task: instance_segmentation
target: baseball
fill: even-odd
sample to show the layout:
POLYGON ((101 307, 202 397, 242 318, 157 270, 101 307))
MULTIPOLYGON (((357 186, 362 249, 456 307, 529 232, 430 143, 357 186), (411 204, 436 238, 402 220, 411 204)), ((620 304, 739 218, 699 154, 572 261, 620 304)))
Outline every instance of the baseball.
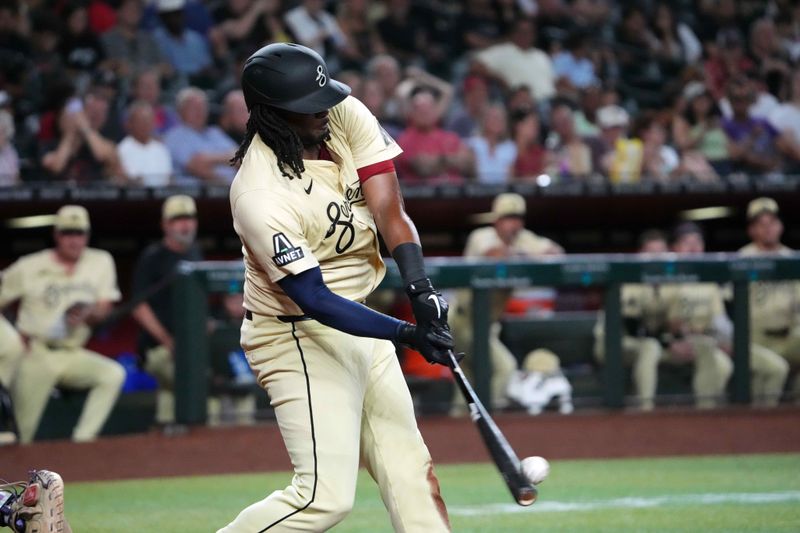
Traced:
POLYGON ((545 458, 538 456, 533 456, 522 459, 521 466, 521 470, 531 483, 537 485, 546 479, 549 473, 550 467, 549 463, 545 458))

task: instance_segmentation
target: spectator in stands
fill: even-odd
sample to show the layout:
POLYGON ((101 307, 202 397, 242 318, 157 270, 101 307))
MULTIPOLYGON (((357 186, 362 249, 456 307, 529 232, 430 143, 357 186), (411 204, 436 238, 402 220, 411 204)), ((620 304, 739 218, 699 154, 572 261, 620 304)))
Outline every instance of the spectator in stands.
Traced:
POLYGON ((122 167, 126 176, 130 183, 151 187, 162 187, 169 184, 172 171, 172 161, 169 151, 163 143, 153 137, 155 130, 155 121, 153 109, 149 103, 142 101, 136 101, 128 108, 126 125, 128 134, 119 144, 117 149, 122 167))
POLYGON ((162 5, 166 8, 168 4, 176 5, 177 4, 183 6, 178 8, 182 11, 185 22, 185 27, 197 33, 205 39, 208 39, 213 30, 214 20, 206 6, 206 2, 202 0, 180 0, 180 3, 175 0, 148 0, 144 11, 142 25, 143 29, 152 32, 164 24, 160 16, 160 11, 162 5))
POLYGON ((660 1, 655 9, 651 26, 653 31, 654 43, 653 51, 662 64, 672 65, 677 70, 686 65, 693 65, 700 60, 702 53, 702 45, 690 27, 677 19, 669 2, 660 1))
POLYGON ((235 56, 245 53, 249 56, 253 51, 270 42, 287 42, 291 39, 281 17, 279 0, 225 0, 213 13, 213 18, 216 22, 215 29, 223 48, 218 55, 225 55, 229 53, 235 56))
MULTIPOLYGON (((750 330, 753 342, 763 346, 783 357, 794 367, 800 366, 800 282, 795 280, 768 282, 755 282, 750 284, 750 330)), ((779 217, 778 204, 771 198, 762 197, 752 200, 747 206, 747 232, 752 242, 740 249, 740 254, 748 256, 777 256, 790 254, 794 251, 781 243, 784 227, 779 217)), ((800 401, 800 374, 796 374, 791 389, 795 396, 795 401, 800 401)))
POLYGON ((91 327, 105 319, 120 296, 113 257, 108 252, 88 247, 90 224, 88 212, 81 205, 62 206, 56 214, 54 233, 55 247, 22 257, 4 271, 0 288, 0 310, 14 302, 19 301, 16 328, 27 343, 26 353, 21 359, 11 389, 20 441, 27 444, 33 440, 53 388, 61 386, 89 391, 82 413, 73 431, 72 440, 80 442, 95 440, 115 404, 125 378, 124 367, 111 359, 83 348, 91 334, 91 327))
POLYGON ((337 72, 341 69, 343 57, 354 57, 357 53, 350 44, 338 24, 335 17, 324 9, 324 0, 303 0, 298 6, 288 11, 284 18, 286 26, 298 43, 306 46, 318 52, 324 59, 330 71, 337 72))
POLYGON ((481 118, 480 133, 467 139, 466 143, 472 151, 475 164, 476 179, 478 183, 496 184, 509 182, 513 175, 513 166, 517 157, 517 150, 515 142, 509 138, 508 129, 508 119, 505 107, 501 104, 491 104, 485 109, 481 118))
POLYGON ((161 103, 161 76, 157 69, 147 69, 137 74, 134 79, 131 96, 133 101, 141 101, 149 103, 153 109, 155 123, 156 133, 160 136, 178 123, 178 118, 175 112, 169 107, 161 103))
POLYGON ((719 32, 715 43, 707 46, 708 57, 704 65, 704 74, 708 88, 714 99, 718 101, 725 95, 727 86, 732 78, 741 77, 755 70, 755 64, 746 56, 740 32, 734 30, 719 32))
POLYGON ((701 155, 713 168, 718 175, 727 175, 731 169, 731 164, 729 156, 727 136, 721 126, 721 112, 702 82, 691 82, 684 88, 683 96, 684 113, 674 115, 672 129, 673 137, 677 146, 683 153, 684 157, 695 152, 701 155))
POLYGON ((642 107, 653 107, 659 105, 662 96, 661 92, 665 81, 662 65, 656 57, 655 53, 659 43, 648 23, 643 7, 635 3, 627 5, 622 14, 621 21, 615 33, 615 41, 616 57, 618 61, 621 92, 628 97, 633 99, 642 107))
POLYGON ((553 96, 555 92, 555 75, 551 61, 547 54, 535 47, 535 29, 531 20, 526 18, 519 18, 513 25, 506 42, 494 45, 477 53, 475 57, 486 73, 491 75, 509 88, 523 85, 530 88, 533 96, 537 101, 546 100, 553 96))
POLYGON ((601 107, 597 112, 597 120, 600 131, 599 142, 594 144, 595 148, 594 157, 599 166, 612 183, 622 183, 637 182, 641 176, 642 154, 641 140, 627 138, 629 122, 629 115, 626 110, 618 105, 613 104, 601 107))
POLYGON ((347 69, 361 69, 366 61, 376 55, 385 53, 385 47, 382 42, 372 19, 371 12, 374 9, 367 0, 347 0, 339 3, 336 13, 336 20, 349 45, 350 54, 343 58, 342 68, 347 69))
POLYGON ((0 187, 15 186, 19 181, 19 176, 20 166, 18 154, 13 144, 14 134, 15 130, 13 116, 7 110, 0 110, 0 187))
POLYGON ((24 18, 20 11, 19 1, 11 0, 0 3, 0 51, 12 54, 19 54, 27 56, 31 50, 31 44, 28 38, 23 33, 26 26, 23 22, 24 18))
POLYGON ((589 36, 581 32, 572 32, 564 42, 562 50, 553 56, 553 69, 557 79, 556 83, 564 90, 574 91, 576 89, 584 89, 596 83, 595 66, 590 57, 590 51, 589 36))
POLYGON ((670 146, 666 144, 666 132, 664 126, 656 113, 651 111, 646 111, 638 116, 633 129, 633 137, 641 142, 642 149, 641 172, 642 179, 660 182, 668 182, 677 177, 679 172, 680 158, 677 152, 670 146))
POLYGON ((401 99, 397 96, 396 91, 401 79, 401 72, 399 63, 395 58, 387 54, 382 54, 373 58, 367 63, 366 70, 368 78, 377 82, 383 94, 383 104, 379 113, 372 110, 384 128, 402 129, 405 124, 405 114, 407 110, 403 108, 401 99))
POLYGON ((537 113, 533 110, 519 109, 511 113, 511 122, 512 138, 516 146, 517 155, 513 165, 512 175, 514 178, 533 179, 544 173, 547 153, 540 140, 540 122, 537 113))
POLYGON ((97 35, 101 35, 108 31, 116 25, 117 21, 117 14, 113 8, 105 0, 89 0, 87 12, 90 30, 97 35))
POLYGON ((593 173, 591 148, 576 132, 573 110, 565 103, 558 103, 552 107, 551 116, 551 134, 547 141, 547 146, 549 150, 547 165, 547 174, 565 181, 587 178, 593 173))
MULTIPOLYGON (((643 411, 651 411, 655 406, 655 399, 657 388, 658 366, 669 358, 669 351, 664 349, 661 341, 664 330, 663 313, 663 303, 658 285, 638 284, 624 284, 621 289, 622 315, 623 324, 622 347, 623 364, 632 367, 632 375, 637 408, 643 411)), ((640 236, 638 254, 643 258, 655 259, 669 251, 666 234, 658 230, 647 230, 640 236)), ((604 314, 600 313, 594 329, 595 342, 594 349, 595 356, 602 365, 605 361, 605 329, 604 314)))
POLYGON ((800 69, 795 69, 789 79, 789 92, 787 100, 770 113, 768 120, 771 126, 779 132, 778 147, 788 160, 787 167, 787 172, 794 174, 800 173, 800 69))
POLYGON ((103 63, 105 56, 100 40, 90 29, 88 23, 88 15, 86 5, 77 1, 68 4, 62 13, 62 17, 66 22, 65 31, 60 42, 60 51, 64 63, 76 78, 76 82, 80 90, 85 87, 94 70, 103 63))
POLYGON ((775 18, 775 22, 781 45, 788 56, 792 64, 796 64, 800 58, 800 6, 785 5, 779 8, 779 13, 775 18))
POLYGON ((235 90, 228 93, 223 100, 222 107, 222 111, 219 120, 219 125, 223 132, 234 141, 237 146, 240 145, 246 133, 249 114, 242 90, 235 90))
POLYGON ((140 28, 142 17, 142 0, 123 0, 117 10, 117 25, 101 36, 101 42, 110 67, 118 76, 128 82, 135 73, 145 69, 154 68, 164 75, 169 76, 172 72, 172 68, 162 54, 161 50, 152 35, 140 28))
POLYGON ((603 92, 602 87, 598 84, 591 84, 579 92, 579 109, 575 111, 576 130, 581 137, 588 138, 594 138, 598 137, 600 133, 600 129, 597 124, 597 111, 602 105, 602 96, 603 92))
POLYGON ((487 81, 480 76, 470 75, 464 80, 462 98, 455 105, 447 122, 446 129, 455 132, 462 138, 469 138, 477 133, 480 118, 490 103, 487 81))
POLYGON ((174 353, 175 345, 172 308, 173 292, 171 283, 179 260, 196 261, 202 260, 202 254, 195 240, 197 229, 197 212, 194 200, 185 194, 167 197, 162 207, 161 227, 164 234, 162 240, 147 247, 138 258, 133 275, 132 298, 150 294, 133 311, 133 317, 141 326, 137 349, 143 361, 143 368, 157 379, 158 383, 156 423, 168 425, 174 422, 174 397, 172 391, 174 383, 174 353))
POLYGON ((370 78, 365 78, 362 84, 361 93, 361 100, 365 105, 379 121, 383 129, 393 138, 397 138, 403 129, 394 121, 386 120, 382 118, 385 107, 385 98, 383 90, 380 84, 377 80, 370 78))
MULTIPOLYGON (((524 85, 511 88, 508 92, 506 99, 506 105, 510 113, 518 110, 523 111, 540 108, 533 96, 529 87, 524 85)), ((548 107, 544 106, 542 107, 546 109, 548 107)))
POLYGON ((396 160, 399 178, 406 183, 440 183, 444 182, 459 183, 473 173, 474 161, 470 150, 455 133, 446 131, 437 126, 441 116, 437 113, 436 98, 432 92, 423 88, 418 90, 411 98, 411 103, 408 115, 408 127, 402 132, 397 140, 405 152, 396 160))
POLYGON ((176 73, 187 78, 189 83, 204 86, 210 86, 214 80, 215 72, 213 60, 208 43, 202 35, 188 27, 185 20, 185 12, 186 0, 157 0, 158 10, 162 25, 154 30, 153 36, 160 49, 161 53, 167 60, 176 73))
MULTIPOLYGON (((490 221, 491 225, 473 230, 469 236, 463 253, 464 257, 502 260, 540 257, 546 255, 563 255, 563 248, 548 238, 539 236, 525 228, 526 204, 524 197, 515 193, 503 193, 494 198, 491 212, 477 216, 481 221, 490 221)), ((489 355, 492 369, 492 377, 490 389, 493 408, 503 408, 508 406, 506 390, 510 377, 517 368, 517 360, 499 338, 501 327, 500 321, 512 291, 503 289, 493 292, 490 313, 489 355)), ((451 306, 449 318, 456 345, 471 352, 474 340, 472 333, 472 291, 465 289, 459 291, 451 306)), ((465 410, 463 398, 457 391, 453 399, 453 414, 463 414, 465 410)), ((468 374, 472 371, 471 362, 462 365, 468 374)))
POLYGON ((99 128, 100 133, 106 138, 116 143, 120 141, 124 136, 124 103, 123 99, 120 95, 120 80, 110 69, 102 68, 95 71, 87 93, 94 94, 99 98, 108 102, 108 108, 105 120, 99 128))
POLYGON ((782 162, 776 144, 778 133, 766 120, 758 118, 752 118, 747 111, 754 100, 754 94, 752 86, 746 78, 739 77, 731 80, 727 88, 727 95, 731 105, 733 113, 732 117, 723 119, 722 126, 729 140, 729 154, 735 171, 759 174, 780 170, 782 162))
POLYGON ((58 113, 58 138, 43 145, 42 167, 54 178, 72 184, 81 184, 120 179, 121 171, 114 142, 102 136, 99 130, 106 121, 108 113, 109 103, 100 92, 91 91, 82 100, 74 98, 58 113))
POLYGON ((481 0, 477 1, 466 2, 458 20, 458 34, 462 40, 461 49, 468 51, 481 50, 498 43, 507 35, 511 25, 520 16, 519 9, 514 2, 494 2, 490 0, 481 0))
POLYGON ((188 87, 179 92, 177 98, 177 110, 181 121, 164 135, 164 141, 171 154, 178 182, 189 183, 203 182, 221 184, 230 184, 236 172, 229 164, 237 147, 236 143, 218 127, 208 125, 208 101, 204 92, 194 87, 188 87))
POLYGON ((421 7, 413 4, 408 0, 390 0, 387 7, 389 13, 375 24, 380 38, 389 54, 405 64, 409 64, 425 55, 425 50, 429 37, 427 30, 428 26, 424 12, 421 7))
POLYGON ((404 77, 397 86, 395 93, 399 100, 403 110, 409 110, 411 96, 420 90, 424 90, 432 92, 435 97, 436 107, 434 111, 439 118, 443 117, 450 111, 453 98, 455 92, 453 86, 448 82, 429 73, 423 69, 412 65, 406 68, 404 73, 404 77))
POLYGON ((789 77, 791 70, 788 54, 781 46, 774 22, 768 18, 762 18, 753 22, 750 28, 748 44, 748 55, 756 66, 760 78, 766 80, 772 76, 776 76, 776 83, 778 87, 789 77))

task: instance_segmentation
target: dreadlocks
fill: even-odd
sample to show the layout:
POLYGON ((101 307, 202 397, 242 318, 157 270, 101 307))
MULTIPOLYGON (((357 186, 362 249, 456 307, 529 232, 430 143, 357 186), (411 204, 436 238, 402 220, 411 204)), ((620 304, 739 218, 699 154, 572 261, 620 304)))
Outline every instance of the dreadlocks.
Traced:
POLYGON ((278 162, 280 173, 290 179, 300 178, 305 169, 303 162, 303 144, 297 133, 273 110, 265 105, 257 104, 252 107, 247 124, 246 135, 230 163, 235 166, 240 164, 254 136, 258 134, 262 141, 275 152, 278 162))

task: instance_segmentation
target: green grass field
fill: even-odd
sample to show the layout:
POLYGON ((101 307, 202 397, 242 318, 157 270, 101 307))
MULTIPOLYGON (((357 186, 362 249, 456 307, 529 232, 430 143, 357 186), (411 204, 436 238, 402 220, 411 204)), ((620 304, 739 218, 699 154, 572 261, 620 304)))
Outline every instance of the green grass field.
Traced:
MULTIPOLYGON (((515 506, 495 469, 489 464, 449 465, 436 468, 455 532, 742 532, 800 532, 800 454, 621 460, 553 461, 549 478, 540 487, 539 501, 528 509, 515 506)), ((174 478, 94 483, 68 483, 66 490, 66 511, 75 533, 213 532, 234 517, 240 509, 289 482, 289 473, 174 478)), ((334 531, 374 533, 393 531, 373 481, 362 471, 354 512, 334 531)))

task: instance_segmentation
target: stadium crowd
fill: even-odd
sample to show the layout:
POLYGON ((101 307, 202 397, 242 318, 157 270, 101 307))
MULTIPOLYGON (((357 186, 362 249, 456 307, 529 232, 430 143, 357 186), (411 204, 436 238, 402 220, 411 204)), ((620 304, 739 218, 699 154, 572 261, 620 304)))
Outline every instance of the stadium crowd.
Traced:
POLYGON ((405 150, 397 165, 404 183, 503 183, 530 179, 542 185, 560 181, 665 182, 680 179, 717 180, 731 173, 770 176, 797 173, 800 162, 800 6, 790 0, 627 0, 385 0, 205 0, 0 0, 0 186, 39 181, 156 186, 168 184, 229 183, 235 171, 228 163, 246 130, 247 112, 238 79, 243 60, 261 45, 276 41, 297 41, 322 53, 336 78, 348 83, 405 150))

